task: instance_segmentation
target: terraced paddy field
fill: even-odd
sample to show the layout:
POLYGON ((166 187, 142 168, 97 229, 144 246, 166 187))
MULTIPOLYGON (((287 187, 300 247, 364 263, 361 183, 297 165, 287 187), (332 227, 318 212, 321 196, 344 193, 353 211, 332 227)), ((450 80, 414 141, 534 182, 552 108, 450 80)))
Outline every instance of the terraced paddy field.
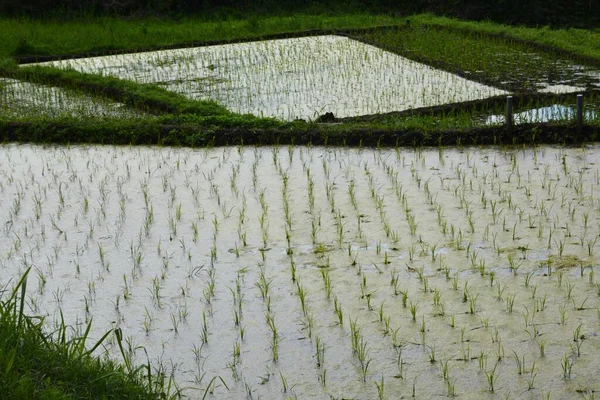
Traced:
POLYGON ((310 120, 328 112, 343 117, 382 113, 481 99, 507 93, 407 59, 369 45, 340 36, 317 36, 311 37, 253 42, 235 44, 60 61, 42 64, 62 68, 71 68, 82 72, 109 75, 144 83, 154 83, 194 99, 213 100, 237 113, 271 117, 286 120, 302 119, 310 120))
MULTIPOLYGON (((12 309, 43 317, 45 330, 58 344, 73 339, 70 351, 84 354, 78 338, 85 337, 93 355, 123 362, 125 374, 138 370, 150 387, 158 376, 157 391, 194 398, 497 398, 593 398, 597 390, 600 284, 595 276, 600 228, 598 123, 598 58, 594 58, 592 34, 474 24, 429 16, 404 19, 335 20, 332 26, 346 26, 348 30, 314 31, 286 30, 281 20, 259 20, 250 34, 245 23, 229 24, 225 43, 210 42, 224 25, 208 23, 191 34, 179 25, 179 44, 149 26, 141 38, 123 28, 121 21, 103 21, 121 32, 118 43, 106 35, 106 26, 85 26, 97 33, 99 42, 59 40, 63 27, 15 28, 0 48, 25 62, 46 53, 53 62, 23 66, 0 58, 0 129, 4 142, 0 149, 0 293, 12 309), (514 130, 504 128, 506 95, 514 95, 514 130), (584 93, 583 127, 575 125, 575 93, 584 93), (120 54, 58 58, 63 54, 108 49, 120 54), (526 143, 529 147, 467 147, 461 143, 526 143), (50 35, 27 36, 39 29, 55 29, 56 43, 43 42, 50 35), (89 143, 166 144, 190 147, 93 145, 89 143), (27 290, 16 281, 28 272, 27 290), (579 48, 563 40, 577 35, 579 48), (215 142, 242 145, 214 148, 215 142), (341 147, 318 146, 314 143, 345 144, 341 147), (549 142, 580 145, 534 145, 549 142)), ((319 18, 294 22, 318 29, 319 18)), ((3 370, 13 368, 10 353, 3 370)))
POLYGON ((108 117, 119 118, 132 118, 143 115, 129 108, 125 104, 79 93, 74 93, 60 87, 37 84, 11 79, 0 79, 0 98, 3 108, 3 115, 18 118, 25 115, 36 116, 43 116, 50 119, 62 117, 79 118, 104 118, 108 117))
MULTIPOLYGON (((407 24, 361 30, 339 31, 338 35, 320 35, 244 42, 51 61, 32 67, 24 66, 21 72, 12 74, 14 79, 47 85, 59 84, 94 97, 109 97, 111 101, 123 102, 140 110, 140 106, 163 101, 158 97, 161 90, 176 93, 192 102, 213 101, 238 114, 274 118, 283 121, 315 121, 325 114, 347 124, 349 118, 367 116, 380 127, 391 129, 406 126, 405 117, 415 110, 426 115, 427 110, 460 110, 459 115, 441 116, 464 128, 482 127, 500 120, 495 116, 502 112, 503 99, 508 93, 519 97, 515 111, 527 117, 514 119, 531 123, 553 121, 567 122, 573 118, 575 93, 585 93, 586 117, 593 124, 597 119, 598 68, 594 62, 566 52, 491 34, 446 28, 443 24, 414 26, 407 24), (98 76, 135 82, 140 87, 153 87, 155 98, 141 102, 133 86, 124 93, 115 93, 114 87, 103 88, 98 76), (49 66, 71 71, 71 76, 62 76, 49 66), (78 71, 82 75, 73 77, 72 71, 78 71), (94 84, 90 85, 89 76, 93 76, 94 84), (464 125, 468 119, 476 123, 464 125)), ((97 107, 83 103, 78 107, 61 100, 54 114, 63 115, 65 107, 81 113, 83 118, 89 118, 97 107)), ((1 90, 9 109, 16 103, 31 103, 31 96, 24 91, 1 90)), ((423 121, 420 126, 425 130, 431 121, 423 121)))
MULTIPOLYGON (((189 397, 258 398, 431 398, 457 395, 462 398, 556 398, 591 397, 597 390, 600 301, 596 272, 600 222, 598 146, 509 148, 490 147, 361 149, 316 147, 232 147, 211 149, 5 144, 0 149, 0 285, 9 289, 16 278, 31 266, 26 301, 28 313, 44 316, 49 333, 64 320, 77 336, 93 318, 90 339, 99 339, 110 327, 122 329, 125 357, 136 365, 150 362, 154 370, 167 371, 189 397)), ((95 353, 122 360, 115 337, 95 353)))

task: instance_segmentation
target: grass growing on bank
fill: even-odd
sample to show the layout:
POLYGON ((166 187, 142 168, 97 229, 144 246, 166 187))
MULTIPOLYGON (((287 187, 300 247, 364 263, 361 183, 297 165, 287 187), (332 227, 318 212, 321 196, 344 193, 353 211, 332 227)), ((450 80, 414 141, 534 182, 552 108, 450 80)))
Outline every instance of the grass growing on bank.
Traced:
POLYGON ((490 22, 472 21, 464 21, 451 18, 437 16, 430 14, 422 14, 420 15, 411 16, 411 21, 415 23, 432 25, 476 32, 491 34, 522 41, 527 41, 558 49, 595 60, 600 62, 600 32, 597 30, 591 31, 591 30, 571 28, 565 29, 552 29, 546 26, 538 28, 522 26, 512 26, 490 22))
POLYGON ((4 298, 0 298, 0 392, 4 399, 153 399, 174 397, 170 392, 172 388, 163 384, 164 375, 155 375, 148 365, 136 369, 126 361, 126 365, 120 365, 115 362, 94 357, 90 354, 111 334, 115 334, 120 345, 122 336, 119 329, 109 331, 88 351, 86 341, 90 325, 82 335, 71 339, 67 333, 68 329, 64 324, 54 334, 47 334, 42 327, 43 319, 25 315, 27 276, 31 268, 29 268, 12 291, 4 290, 0 292, 4 298))
MULTIPOLYGON (((52 55, 75 54, 90 52, 108 52, 116 50, 136 50, 142 48, 155 48, 177 44, 214 41, 226 41, 255 38, 267 35, 315 30, 340 30, 402 24, 406 22, 406 16, 376 15, 365 13, 355 13, 344 15, 319 15, 297 14, 289 16, 253 16, 241 19, 211 20, 201 16, 175 20, 163 20, 155 18, 124 19, 103 17, 68 21, 46 20, 37 20, 25 18, 0 18, 0 57, 31 55, 52 55)), ((488 22, 465 21, 427 14, 409 16, 412 24, 422 24, 496 35, 521 41, 529 41, 600 61, 600 32, 581 29, 558 29, 512 26, 488 22)))
POLYGON ((298 15, 279 17, 252 17, 245 19, 236 19, 212 21, 200 16, 176 20, 164 20, 153 18, 143 18, 129 20, 105 17, 74 21, 43 21, 20 18, 0 18, 0 56, 49 55, 76 54, 90 52, 109 52, 113 50, 128 50, 135 51, 142 48, 158 48, 175 44, 215 41, 229 41, 290 32, 300 32, 312 30, 350 29, 395 24, 401 19, 389 16, 364 13, 334 16, 320 15, 298 15))
POLYGON ((35 119, 19 120, 0 118, 0 142, 19 142, 73 144, 95 143, 100 144, 182 146, 199 147, 225 145, 267 145, 278 144, 350 146, 427 146, 450 145, 525 144, 557 143, 562 144, 572 144, 597 141, 600 136, 600 120, 587 121, 580 132, 574 122, 566 120, 557 122, 520 124, 508 131, 500 124, 486 126, 468 111, 454 111, 447 114, 397 117, 390 116, 372 121, 326 124, 298 122, 283 123, 274 121, 270 125, 259 119, 249 119, 244 116, 223 117, 165 116, 151 120, 103 119, 35 119))

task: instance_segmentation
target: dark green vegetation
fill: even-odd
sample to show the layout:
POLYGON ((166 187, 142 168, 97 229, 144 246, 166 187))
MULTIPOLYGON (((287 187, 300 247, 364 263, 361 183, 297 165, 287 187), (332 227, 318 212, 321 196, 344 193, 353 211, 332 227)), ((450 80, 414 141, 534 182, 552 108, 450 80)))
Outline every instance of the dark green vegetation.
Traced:
MULTIPOLYGON (((494 36, 482 31, 454 30, 446 26, 434 25, 423 25, 415 29, 410 25, 399 27, 379 30, 357 35, 363 40, 406 57, 452 72, 467 78, 512 92, 536 92, 540 84, 558 84, 586 86, 590 89, 598 88, 599 82, 587 74, 592 68, 587 69, 574 65, 578 59, 584 61, 584 57, 548 47, 542 51, 542 44, 532 43, 510 37, 494 36)), ((594 59, 586 60, 591 64, 600 65, 600 60, 594 59)))
MULTIPOLYGON (((406 19, 359 14, 336 17, 321 16, 273 17, 202 23, 192 20, 180 22, 147 19, 127 21, 115 18, 103 18, 92 23, 74 21, 65 23, 8 19, 0 20, 6 40, 0 41, 0 52, 5 58, 0 65, 0 75, 30 82, 58 86, 97 97, 111 99, 156 116, 151 118, 86 120, 67 118, 52 118, 24 115, 20 118, 0 117, 0 136, 3 141, 22 141, 72 143, 92 142, 96 143, 194 145, 253 143, 287 143, 393 145, 481 144, 485 143, 576 142, 594 140, 598 131, 598 121, 590 121, 580 133, 572 122, 521 126, 507 133, 501 126, 490 127, 483 124, 485 115, 503 114, 504 99, 498 99, 340 121, 326 124, 303 122, 284 123, 271 119, 233 114, 215 103, 191 100, 157 86, 44 67, 19 67, 5 57, 13 55, 20 59, 43 55, 60 58, 64 54, 125 51, 217 42, 324 33, 344 34, 483 83, 489 84, 518 93, 515 111, 559 103, 574 105, 574 95, 539 95, 534 92, 538 84, 581 83, 585 78, 580 69, 573 72, 571 65, 588 65, 590 69, 600 65, 600 34, 584 30, 556 30, 512 27, 490 23, 466 22, 420 14, 406 19), (376 25, 389 27, 368 28, 376 25)), ((594 87, 590 81, 586 104, 597 102, 594 87)))
POLYGON ((106 360, 101 360, 91 355, 110 334, 114 334, 122 350, 122 335, 119 329, 109 331, 93 346, 86 350, 86 341, 90 326, 82 334, 73 336, 65 325, 61 324, 57 331, 49 334, 44 331, 42 319, 28 316, 24 314, 28 269, 16 286, 12 291, 2 290, 0 301, 0 391, 2 399, 147 399, 170 398, 169 391, 174 391, 171 387, 164 385, 164 372, 153 372, 148 364, 136 369, 126 360, 125 366, 106 360))
POLYGON ((122 0, 118 1, 110 0, 5 0, 0 5, 0 13, 7 13, 15 15, 44 16, 51 15, 63 17, 83 14, 135 16, 144 15, 164 15, 177 16, 193 14, 206 14, 218 17, 237 17, 270 13, 310 12, 317 13, 331 12, 335 13, 362 10, 373 12, 397 13, 402 15, 427 12, 433 12, 466 19, 489 19, 499 22, 515 24, 556 25, 573 25, 593 27, 600 19, 600 10, 592 0, 574 0, 567 2, 559 0, 505 0, 501 1, 469 0, 438 1, 424 0, 351 0, 347 1, 331 0, 258 0, 207 0, 199 1, 177 0, 122 0))
POLYGON ((306 31, 362 28, 396 24, 403 20, 391 16, 358 13, 336 16, 303 14, 291 16, 273 16, 206 21, 201 17, 190 17, 174 20, 163 20, 149 17, 130 20, 115 17, 87 18, 72 21, 50 20, 40 21, 28 18, 0 18, 0 56, 49 56, 83 54, 89 53, 104 54, 120 51, 133 52, 145 49, 153 49, 171 47, 186 47, 213 42, 219 43, 264 38, 272 35, 281 36, 287 34, 298 36, 306 35, 306 31))
POLYGON ((212 42, 226 42, 259 39, 271 36, 302 36, 311 31, 318 33, 332 33, 360 28, 383 26, 405 25, 408 19, 413 30, 424 25, 464 32, 471 32, 531 43, 600 62, 600 31, 568 28, 558 29, 503 25, 489 22, 472 22, 435 16, 430 14, 414 15, 408 18, 364 13, 333 15, 298 14, 293 16, 273 16, 207 21, 200 17, 188 17, 178 20, 162 20, 148 17, 129 20, 115 17, 87 18, 72 21, 50 20, 36 20, 28 18, 0 18, 0 57, 48 56, 72 55, 93 53, 102 54, 113 53, 117 51, 133 52, 145 49, 192 46, 212 42))

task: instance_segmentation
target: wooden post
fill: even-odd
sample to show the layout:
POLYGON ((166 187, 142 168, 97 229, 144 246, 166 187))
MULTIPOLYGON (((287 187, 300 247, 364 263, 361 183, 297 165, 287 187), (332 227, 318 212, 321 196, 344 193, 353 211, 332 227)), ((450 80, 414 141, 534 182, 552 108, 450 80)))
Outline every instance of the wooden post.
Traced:
POLYGON ((506 129, 509 133, 512 129, 513 121, 513 97, 511 96, 507 96, 506 109, 506 119, 505 117, 506 125, 506 129))
POLYGON ((577 133, 581 135, 583 124, 583 96, 582 94, 578 94, 576 100, 576 113, 577 133))

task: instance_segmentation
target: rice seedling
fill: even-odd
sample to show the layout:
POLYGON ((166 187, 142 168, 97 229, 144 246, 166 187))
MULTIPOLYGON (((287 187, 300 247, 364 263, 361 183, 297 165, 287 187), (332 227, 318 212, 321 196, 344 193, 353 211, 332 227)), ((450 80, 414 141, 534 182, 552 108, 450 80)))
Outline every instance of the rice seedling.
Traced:
POLYGON ((410 305, 410 311, 412 322, 416 322, 416 315, 418 308, 418 303, 413 303, 411 300, 410 305))
POLYGON ((369 348, 365 340, 360 336, 356 352, 356 355, 359 362, 359 369, 362 382, 366 382, 367 375, 368 373, 368 369, 370 365, 373 360, 372 358, 368 358, 369 354, 369 348))
POLYGON ((299 282, 298 280, 297 282, 297 294, 301 303, 301 308, 304 315, 305 316, 307 315, 308 311, 307 305, 306 302, 306 293, 303 287, 299 282))
POLYGON ((316 358, 317 367, 320 368, 324 365, 325 349, 324 345, 320 338, 316 336, 315 340, 316 352, 315 356, 316 358))
POLYGON ((283 393, 287 393, 290 388, 288 387, 287 378, 286 379, 280 370, 280 377, 282 385, 282 391, 283 393))
POLYGON ((476 306, 477 299, 479 296, 479 294, 475 296, 474 296, 471 294, 469 294, 468 297, 469 309, 469 313, 471 314, 475 314, 476 312, 477 307, 476 306))
POLYGON ((321 269, 321 273, 324 285, 324 287, 327 299, 330 299, 331 295, 331 278, 328 270, 324 269, 321 269))
POLYGON ((381 379, 379 382, 375 381, 374 383, 376 386, 377 391, 378 395, 378 399, 380 400, 384 399, 385 389, 384 382, 384 378, 382 374, 381 379))
POLYGON ((507 311, 508 313, 512 313, 513 312, 515 297, 517 296, 514 294, 512 295, 507 295, 506 299, 507 311))
POLYGON ((436 355, 436 351, 435 344, 431 346, 426 346, 428 350, 428 355, 429 361, 431 364, 435 364, 437 362, 436 355))
POLYGON ((561 362, 561 366, 563 374, 563 378, 566 379, 571 379, 571 373, 574 361, 568 354, 565 354, 562 359, 561 362))
POLYGON ((521 264, 515 261, 513 256, 514 255, 510 254, 508 256, 509 267, 513 275, 517 275, 517 272, 518 270, 521 266, 521 264))
POLYGON ((494 392, 495 390, 495 386, 498 376, 497 372, 496 371, 497 367, 497 363, 492 370, 489 370, 485 371, 486 378, 488 382, 488 388, 490 392, 494 392))
POLYGON ((563 276, 563 272, 561 271, 560 270, 557 274, 557 283, 558 287, 561 287, 562 285, 563 276))
POLYGON ((206 313, 207 312, 203 311, 202 316, 202 323, 200 333, 201 342, 204 344, 208 344, 208 337, 209 335, 208 326, 206 318, 206 313))

